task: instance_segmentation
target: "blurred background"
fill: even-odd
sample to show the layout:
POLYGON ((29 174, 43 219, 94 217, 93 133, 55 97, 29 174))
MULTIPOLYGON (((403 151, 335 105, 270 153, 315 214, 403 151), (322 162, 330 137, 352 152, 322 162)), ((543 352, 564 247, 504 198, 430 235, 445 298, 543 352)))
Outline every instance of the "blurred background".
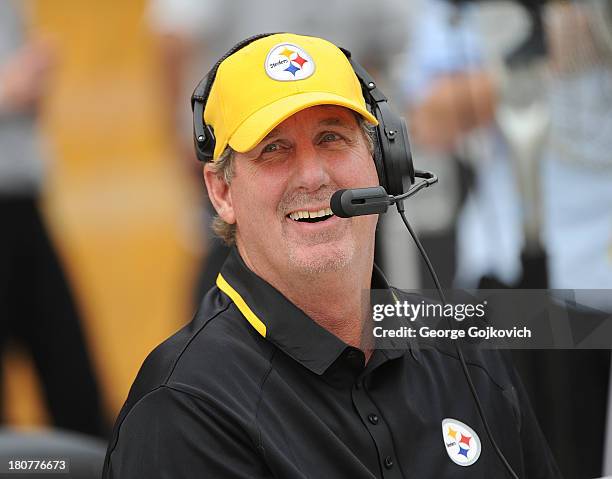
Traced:
MULTIPOLYGON (((369 70, 408 123, 416 166, 437 172, 441 184, 411 200, 405 207, 429 252, 444 287, 592 289, 612 289, 612 2, 608 0, 559 1, 333 0, 303 2, 271 0, 147 0, 88 2, 69 0, 5 0, 0 3, 0 306, 2 360, 1 417, 9 435, 55 428, 105 440, 142 361, 153 347, 190 320, 203 293, 211 286, 226 250, 210 233, 211 212, 192 145, 190 93, 216 60, 238 41, 256 33, 282 31, 319 35, 347 48, 369 70)), ((612 426, 607 428, 610 351, 548 351, 517 354, 516 360, 546 436, 566 477, 586 478, 612 473, 612 426)), ((376 258, 397 286, 416 289, 433 287, 399 218, 389 214, 380 220, 376 258)))

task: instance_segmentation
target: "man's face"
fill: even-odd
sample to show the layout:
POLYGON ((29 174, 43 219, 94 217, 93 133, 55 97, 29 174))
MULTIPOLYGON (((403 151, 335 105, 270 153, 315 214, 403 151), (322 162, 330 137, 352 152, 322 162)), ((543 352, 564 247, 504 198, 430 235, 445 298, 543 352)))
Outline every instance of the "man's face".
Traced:
POLYGON ((283 122, 253 149, 246 153, 237 153, 234 159, 235 173, 226 195, 227 205, 219 211, 222 218, 237 225, 237 243, 244 260, 263 278, 287 274, 312 274, 340 270, 349 265, 360 253, 366 257, 373 249, 377 216, 365 216, 345 219, 330 215, 330 198, 337 189, 374 186, 378 184, 376 170, 365 138, 352 111, 342 107, 325 105, 312 107, 297 113, 283 122))

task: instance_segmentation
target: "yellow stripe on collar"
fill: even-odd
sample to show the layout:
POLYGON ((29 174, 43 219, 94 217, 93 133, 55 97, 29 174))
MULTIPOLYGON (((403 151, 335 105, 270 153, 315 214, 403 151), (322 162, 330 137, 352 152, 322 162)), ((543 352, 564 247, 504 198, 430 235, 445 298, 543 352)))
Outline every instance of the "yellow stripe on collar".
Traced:
POLYGON ((255 329, 260 334, 265 338, 267 329, 265 325, 250 308, 239 293, 225 280, 221 274, 218 274, 216 282, 217 286, 226 294, 230 297, 237 307, 247 320, 255 329))

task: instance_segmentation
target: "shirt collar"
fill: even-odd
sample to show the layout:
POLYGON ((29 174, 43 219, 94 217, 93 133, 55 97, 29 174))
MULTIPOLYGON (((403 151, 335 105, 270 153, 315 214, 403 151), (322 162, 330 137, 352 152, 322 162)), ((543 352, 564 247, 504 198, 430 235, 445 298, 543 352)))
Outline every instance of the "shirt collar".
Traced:
MULTIPOLYGON (((336 359, 350 346, 314 321, 272 286, 249 269, 246 265, 235 247, 233 247, 221 270, 217 280, 217 286, 230 297, 247 321, 254 327, 256 331, 288 355, 313 372, 319 375, 323 374, 336 359)), ((379 271, 375 267, 372 276, 372 288, 386 289, 388 285, 379 271)), ((405 352, 405 345, 401 349, 384 351, 389 359, 397 357, 405 352)))

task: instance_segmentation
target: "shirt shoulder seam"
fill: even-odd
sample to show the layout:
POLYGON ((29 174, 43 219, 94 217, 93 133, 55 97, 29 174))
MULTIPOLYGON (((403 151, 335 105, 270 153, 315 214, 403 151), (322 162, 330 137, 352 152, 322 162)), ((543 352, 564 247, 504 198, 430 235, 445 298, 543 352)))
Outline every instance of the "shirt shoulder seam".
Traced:
POLYGON ((232 303, 230 301, 225 307, 206 320, 204 324, 191 336, 175 359, 172 367, 163 381, 161 385, 167 385, 169 382, 182 356, 187 349, 195 338, 203 331, 205 327, 209 324, 216 318, 224 312, 228 310, 232 303))
POLYGON ((148 391, 144 394, 134 403, 120 420, 120 421, 116 426, 116 434, 114 438, 114 442, 108 452, 109 459, 108 457, 109 463, 112 454, 116 448, 119 441, 119 437, 122 426, 125 421, 139 404, 153 394, 162 388, 166 388, 166 385, 161 384, 148 391))

